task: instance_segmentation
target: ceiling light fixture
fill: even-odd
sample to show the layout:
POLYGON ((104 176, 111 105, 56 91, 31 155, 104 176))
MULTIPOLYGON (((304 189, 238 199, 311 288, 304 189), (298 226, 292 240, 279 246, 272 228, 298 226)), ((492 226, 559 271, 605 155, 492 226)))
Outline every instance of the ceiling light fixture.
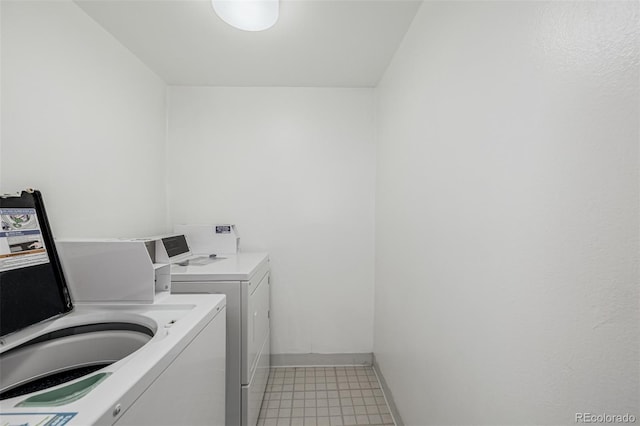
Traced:
POLYGON ((213 7, 217 15, 224 21, 230 25, 239 29, 247 31, 260 31, 265 30, 273 26, 278 19, 279 15, 279 0, 212 0, 213 7))

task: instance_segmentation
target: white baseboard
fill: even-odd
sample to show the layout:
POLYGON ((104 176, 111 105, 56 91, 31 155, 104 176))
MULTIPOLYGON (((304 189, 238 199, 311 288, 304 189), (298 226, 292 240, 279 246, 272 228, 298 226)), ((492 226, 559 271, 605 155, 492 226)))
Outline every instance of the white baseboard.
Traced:
POLYGON ((375 371, 377 375, 387 401, 390 410, 395 421, 396 426, 404 426, 404 423, 401 417, 394 400, 393 395, 390 389, 387 384, 385 379, 380 369, 378 364, 375 359, 375 355, 374 354, 372 364, 375 371))
POLYGON ((360 365, 371 366, 373 361, 373 353, 349 353, 327 354, 309 353, 307 354, 271 354, 271 367, 278 367, 309 366, 343 366, 360 365))

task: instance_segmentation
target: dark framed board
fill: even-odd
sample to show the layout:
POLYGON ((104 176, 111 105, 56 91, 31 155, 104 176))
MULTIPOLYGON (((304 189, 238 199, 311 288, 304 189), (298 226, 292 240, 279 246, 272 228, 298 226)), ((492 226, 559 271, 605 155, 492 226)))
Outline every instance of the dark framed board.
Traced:
POLYGON ((32 325, 69 312, 74 308, 61 267, 41 193, 36 190, 26 190, 17 195, 0 196, 0 336, 4 336, 32 325))

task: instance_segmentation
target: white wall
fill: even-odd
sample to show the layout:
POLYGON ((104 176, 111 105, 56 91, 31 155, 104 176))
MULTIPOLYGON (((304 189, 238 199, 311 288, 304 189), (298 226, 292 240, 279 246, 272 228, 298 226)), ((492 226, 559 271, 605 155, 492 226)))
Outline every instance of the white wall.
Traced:
POLYGON ((53 229, 57 237, 97 236, 141 236, 166 231, 165 164, 165 83, 70 1, 8 1, 2 0, 2 118, 0 164, 0 192, 13 192, 29 187, 39 188, 44 195, 53 229))
POLYGON ((241 236, 241 246, 246 251, 266 250, 270 252, 272 261, 272 349, 274 353, 359 353, 372 351, 373 294, 373 231, 375 147, 373 137, 373 91, 369 89, 234 88, 169 87, 169 200, 173 223, 236 223, 241 236))
POLYGON ((639 228, 639 35, 637 2, 504 2, 424 2, 377 91, 379 110, 376 210, 376 287, 374 352, 406 424, 575 424, 575 412, 619 414, 631 413, 639 417, 639 366, 638 240, 639 228))

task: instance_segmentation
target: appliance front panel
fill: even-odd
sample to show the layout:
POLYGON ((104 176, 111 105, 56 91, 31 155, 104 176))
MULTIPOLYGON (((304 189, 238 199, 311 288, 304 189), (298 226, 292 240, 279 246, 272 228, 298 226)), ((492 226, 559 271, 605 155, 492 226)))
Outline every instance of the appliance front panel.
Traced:
POLYGON ((248 376, 243 372, 246 368, 246 350, 242 342, 243 333, 246 333, 246 321, 243 315, 247 310, 247 283, 233 282, 178 282, 172 281, 172 293, 199 294, 223 294, 227 296, 226 305, 226 402, 225 408, 227 425, 239 425, 241 421, 241 389, 244 377, 248 376))

